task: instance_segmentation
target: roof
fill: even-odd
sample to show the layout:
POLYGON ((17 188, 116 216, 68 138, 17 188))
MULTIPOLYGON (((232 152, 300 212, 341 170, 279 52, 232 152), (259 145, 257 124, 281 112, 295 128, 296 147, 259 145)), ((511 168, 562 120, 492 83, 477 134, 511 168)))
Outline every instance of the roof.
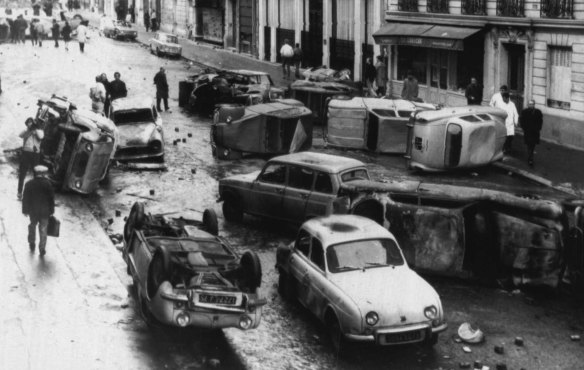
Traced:
POLYGON ((122 98, 118 98, 111 103, 112 108, 116 111, 123 110, 149 109, 151 109, 153 105, 153 100, 151 97, 144 95, 137 95, 139 96, 134 96, 122 98))
POLYGON ((360 167, 365 167, 364 163, 360 161, 351 158, 314 152, 299 152, 271 158, 270 162, 275 161, 290 164, 301 164, 316 170, 329 173, 337 173, 349 168, 360 167))
POLYGON ((419 112, 416 116, 416 121, 427 121, 427 122, 450 118, 458 117, 466 115, 481 114, 488 114, 502 118, 506 118, 506 112, 500 109, 487 106, 465 106, 463 107, 446 107, 440 110, 430 110, 419 112))
POLYGON ((394 236, 386 229, 374 221, 365 217, 354 215, 330 215, 332 216, 313 218, 303 224, 302 228, 318 238, 322 243, 325 249, 329 246, 349 241, 367 239, 390 239, 395 240, 394 236))

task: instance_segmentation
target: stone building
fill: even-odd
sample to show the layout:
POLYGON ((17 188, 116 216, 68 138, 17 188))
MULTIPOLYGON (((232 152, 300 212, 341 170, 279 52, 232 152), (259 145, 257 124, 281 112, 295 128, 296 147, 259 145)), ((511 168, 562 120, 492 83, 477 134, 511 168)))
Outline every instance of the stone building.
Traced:
POLYGON ((584 0, 385 0, 385 23, 373 36, 387 55, 390 80, 390 94, 400 96, 403 78, 408 70, 413 71, 420 84, 420 97, 426 101, 453 106, 466 104, 464 89, 473 75, 482 81, 485 103, 504 84, 510 87, 512 98, 520 110, 532 97, 544 114, 543 138, 584 150, 584 0))

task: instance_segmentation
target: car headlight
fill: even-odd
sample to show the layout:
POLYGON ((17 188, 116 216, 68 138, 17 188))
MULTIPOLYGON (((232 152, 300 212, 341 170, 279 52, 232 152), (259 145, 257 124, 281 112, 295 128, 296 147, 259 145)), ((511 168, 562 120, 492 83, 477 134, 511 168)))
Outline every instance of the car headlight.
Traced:
POLYGON ((85 146, 85 148, 87 152, 91 152, 93 149, 93 145, 91 143, 87 143, 85 146))
POLYGON ((186 313, 184 312, 182 312, 177 315, 176 320, 177 324, 181 327, 184 327, 188 325, 190 321, 190 316, 186 313))
POLYGON ((246 330, 250 328, 252 324, 252 320, 249 316, 245 315, 244 315, 240 317, 239 321, 239 325, 242 330, 246 330))
POLYGON ((367 325, 372 326, 376 325, 378 323, 379 319, 379 317, 377 313, 373 311, 367 313, 365 318, 366 320, 367 325))
POLYGON ((162 145, 161 141, 157 140, 154 140, 149 143, 150 148, 154 151, 158 151, 161 150, 162 146, 162 145))
POLYGON ((82 181, 77 180, 79 181, 76 181, 74 185, 75 185, 76 188, 81 188, 82 183, 80 182, 82 181))
POLYGON ((424 309, 424 314, 428 319, 433 320, 437 318, 438 314, 438 309, 433 305, 429 306, 424 309))

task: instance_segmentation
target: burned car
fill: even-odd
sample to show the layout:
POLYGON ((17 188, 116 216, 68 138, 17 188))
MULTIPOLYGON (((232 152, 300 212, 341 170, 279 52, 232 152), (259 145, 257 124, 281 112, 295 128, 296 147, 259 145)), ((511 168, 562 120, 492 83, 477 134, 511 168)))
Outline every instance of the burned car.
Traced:
POLYGON ((326 119, 328 101, 332 98, 340 96, 345 96, 352 97, 358 95, 358 90, 354 87, 341 83, 337 82, 324 81, 320 82, 303 80, 297 80, 290 85, 291 95, 292 98, 300 101, 312 111, 316 122, 323 124, 326 119))
POLYGON ((119 138, 116 126, 107 118, 88 110, 79 109, 67 98, 54 95, 50 99, 37 101, 39 106, 36 117, 36 122, 41 122, 44 127, 45 136, 41 144, 42 160, 49 168, 51 172, 51 180, 64 190, 70 190, 81 193, 92 193, 107 175, 108 168, 116 149, 119 138))
POLYGON ((244 105, 251 105, 269 102, 284 97, 284 92, 282 89, 275 87, 270 75, 264 72, 245 70, 220 70, 215 72, 192 76, 193 86, 189 99, 189 107, 194 110, 202 112, 209 112, 213 110, 217 104, 236 103, 244 105))
POLYGON ((423 342, 429 345, 437 344, 439 333, 447 329, 441 302, 437 292, 422 278, 408 267, 398 244, 393 235, 383 227, 368 218, 352 215, 335 215, 311 219, 303 224, 294 243, 288 246, 279 246, 276 255, 276 267, 279 273, 278 292, 286 299, 297 300, 325 324, 334 350, 340 351, 345 341, 353 341, 373 343, 381 346, 423 342))
POLYGON ((120 138, 114 159, 121 161, 136 160, 150 158, 154 158, 160 161, 164 161, 164 133, 162 125, 162 118, 158 113, 152 98, 147 96, 136 96, 132 97, 119 98, 112 101, 110 109, 109 116, 118 129, 120 138))
POLYGON ((309 149, 312 145, 312 115, 310 110, 297 101, 288 99, 245 107, 238 105, 222 105, 216 110, 211 128, 211 145, 214 156, 220 159, 239 159, 244 153, 263 154, 278 154, 291 153, 309 149))
POLYGON ((127 265, 127 272, 132 277, 138 298, 140 311, 146 323, 150 325, 160 324, 181 327, 191 326, 214 329, 234 327, 243 330, 256 328, 260 324, 263 305, 267 302, 258 295, 262 277, 260 261, 255 253, 248 251, 239 256, 225 239, 218 236, 217 219, 213 210, 205 209, 202 222, 183 218, 170 218, 161 214, 146 214, 143 203, 136 202, 133 206, 124 228, 124 240, 123 257, 127 265))
POLYGON ((137 35, 137 30, 133 29, 130 23, 123 20, 117 20, 112 18, 106 17, 102 17, 100 20, 100 26, 99 28, 102 35, 108 38, 132 40, 136 39, 137 35))
POLYGON ((437 110, 436 106, 432 104, 415 102, 401 99, 384 99, 356 97, 352 98, 345 96, 334 98, 328 103, 325 136, 327 145, 344 148, 362 149, 380 153, 405 153, 408 135, 408 124, 412 113, 425 110, 437 110))
POLYGON ((505 125, 506 113, 500 109, 483 106, 471 106, 467 107, 446 108, 436 111, 425 111, 414 114, 408 132, 406 157, 410 168, 418 169, 426 171, 440 171, 469 168, 486 165, 503 157, 502 149, 507 135, 505 125))

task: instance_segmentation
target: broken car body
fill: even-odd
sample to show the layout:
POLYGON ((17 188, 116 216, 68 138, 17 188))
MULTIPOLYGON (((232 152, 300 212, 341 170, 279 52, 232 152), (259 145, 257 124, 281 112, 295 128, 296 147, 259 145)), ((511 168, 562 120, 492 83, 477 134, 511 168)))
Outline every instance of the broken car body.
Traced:
POLYGON ((145 214, 143 203, 134 203, 124 229, 124 242, 123 257, 127 265, 127 273, 132 276, 137 293, 141 312, 144 319, 148 324, 160 323, 166 325, 182 327, 191 326, 214 329, 234 327, 243 330, 256 328, 260 324, 262 311, 261 307, 267 302, 260 298, 258 289, 261 283, 261 266, 256 253, 247 251, 240 257, 229 245, 226 240, 217 236, 217 219, 213 210, 205 210, 202 221, 145 214))
POLYGON ((319 81, 297 80, 290 85, 291 95, 292 98, 300 101, 312 111, 316 122, 324 123, 326 119, 328 99, 338 96, 349 96, 351 97, 357 95, 358 91, 357 89, 346 84, 332 81, 319 81))
POLYGON ((268 154, 277 154, 290 153, 309 149, 312 145, 312 112, 297 101, 289 99, 269 103, 253 105, 248 107, 236 105, 222 105, 215 111, 211 132, 211 143, 214 155, 221 159, 233 159, 240 158, 243 153, 268 154))

